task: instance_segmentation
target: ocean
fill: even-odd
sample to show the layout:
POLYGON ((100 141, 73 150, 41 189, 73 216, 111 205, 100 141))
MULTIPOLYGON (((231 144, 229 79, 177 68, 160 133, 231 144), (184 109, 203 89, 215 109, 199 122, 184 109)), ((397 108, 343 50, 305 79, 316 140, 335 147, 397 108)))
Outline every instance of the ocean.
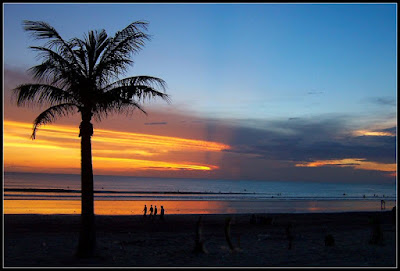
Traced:
MULTIPOLYGON (((168 214, 219 213, 238 213, 289 212, 294 213, 311 212, 373 211, 381 209, 381 200, 385 200, 385 209, 395 206, 397 198, 396 184, 338 183, 295 182, 240 180, 179 179, 134 177, 101 175, 94 177, 95 203, 95 214, 113 214, 124 215, 141 213, 144 205, 163 205, 168 214)), ((24 173, 4 172, 4 213, 56 213, 67 214, 80 212, 80 175, 66 174, 24 173)))

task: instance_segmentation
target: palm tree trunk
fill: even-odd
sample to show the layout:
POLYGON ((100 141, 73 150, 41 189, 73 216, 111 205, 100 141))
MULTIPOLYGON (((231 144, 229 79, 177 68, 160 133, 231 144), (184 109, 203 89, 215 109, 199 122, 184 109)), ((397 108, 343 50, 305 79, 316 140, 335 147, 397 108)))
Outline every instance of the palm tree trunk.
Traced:
POLYGON ((79 257, 89 257, 93 255, 96 243, 95 226, 94 203, 93 176, 91 142, 91 137, 93 134, 93 127, 89 120, 83 120, 80 126, 81 148, 81 225, 78 248, 77 255, 79 257))

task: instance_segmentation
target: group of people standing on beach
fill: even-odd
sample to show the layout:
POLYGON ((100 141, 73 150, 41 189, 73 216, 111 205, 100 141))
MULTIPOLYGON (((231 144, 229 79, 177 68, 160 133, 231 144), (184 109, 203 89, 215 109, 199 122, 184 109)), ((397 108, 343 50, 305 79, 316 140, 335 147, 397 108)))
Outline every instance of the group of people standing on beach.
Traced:
MULTIPOLYGON (((149 217, 153 219, 157 216, 157 206, 155 205, 153 210, 153 206, 151 205, 149 209, 149 217), (154 214, 153 212, 154 210, 154 214)), ((160 216, 160 220, 164 220, 164 215, 165 211, 162 205, 161 207, 160 216)), ((148 216, 147 215, 147 205, 145 205, 143 210, 144 214, 144 217, 148 216)))

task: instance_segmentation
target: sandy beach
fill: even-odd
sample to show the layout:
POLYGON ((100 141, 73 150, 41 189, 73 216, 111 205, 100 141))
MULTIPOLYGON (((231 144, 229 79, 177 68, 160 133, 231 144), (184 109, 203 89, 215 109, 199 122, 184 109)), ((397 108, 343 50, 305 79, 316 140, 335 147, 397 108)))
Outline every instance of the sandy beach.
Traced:
POLYGON ((373 212, 322 213, 304 214, 257 214, 255 218, 252 214, 202 215, 202 238, 206 253, 194 253, 197 225, 200 215, 167 215, 163 222, 158 217, 154 220, 137 215, 131 216, 96 216, 97 240, 97 251, 94 257, 86 259, 77 259, 74 254, 78 239, 80 215, 4 215, 4 267, 181 267, 366 267, 396 267, 397 231, 391 211, 373 212), (382 242, 377 244, 369 244, 374 229, 371 223, 374 217, 378 219, 382 235, 382 242), (229 247, 225 233, 226 218, 231 218, 230 234, 233 250, 229 247), (334 240, 334 246, 325 246, 326 235, 331 235, 334 240), (292 236, 292 246, 290 250, 288 236, 292 236), (289 223, 293 226, 287 231, 289 223))

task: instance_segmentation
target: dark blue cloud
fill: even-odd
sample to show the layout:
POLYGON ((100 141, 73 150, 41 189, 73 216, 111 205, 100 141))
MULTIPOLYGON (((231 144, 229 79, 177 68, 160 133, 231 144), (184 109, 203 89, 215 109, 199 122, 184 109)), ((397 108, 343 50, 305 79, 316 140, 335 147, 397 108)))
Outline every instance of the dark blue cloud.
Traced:
POLYGON ((369 99, 370 102, 378 105, 389 106, 396 106, 397 103, 395 98, 393 97, 374 97, 369 99))
MULTIPOLYGON (((313 120, 300 119, 288 121, 275 121, 267 123, 265 129, 245 127, 238 127, 233 131, 234 136, 229 144, 233 147, 228 152, 252 154, 264 159, 273 160, 308 161, 351 158, 363 158, 369 161, 385 163, 396 163, 396 136, 360 136, 356 137, 351 135, 350 125, 342 118, 333 118, 335 119, 313 120)), ((397 127, 393 127, 380 131, 385 131, 393 134, 397 127)))

